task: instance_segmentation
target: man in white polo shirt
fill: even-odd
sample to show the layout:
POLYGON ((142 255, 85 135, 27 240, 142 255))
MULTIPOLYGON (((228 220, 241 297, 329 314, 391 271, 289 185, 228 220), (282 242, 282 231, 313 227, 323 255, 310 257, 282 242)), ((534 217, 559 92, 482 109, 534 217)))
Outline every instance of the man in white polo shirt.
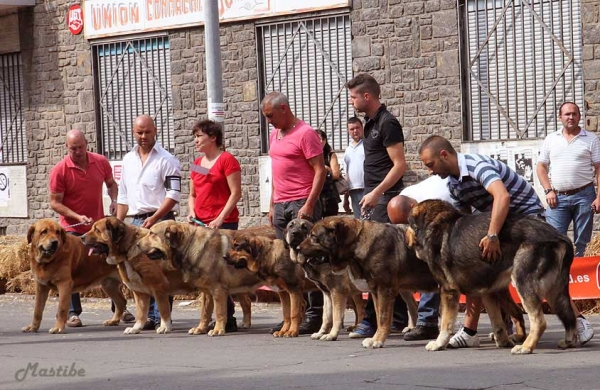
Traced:
POLYGON ((351 140, 348 146, 345 150, 344 157, 346 168, 346 176, 349 186, 349 191, 344 196, 344 208, 346 212, 350 212, 350 204, 351 204, 354 217, 360 220, 361 212, 360 202, 364 194, 364 164, 365 156, 363 142, 364 129, 361 121, 358 117, 354 116, 348 119, 347 127, 351 140))
MULTIPOLYGON (((597 181, 600 177, 600 141, 596 135, 586 131, 579 126, 581 115, 579 107, 575 103, 565 102, 560 107, 558 117, 563 125, 562 129, 548 135, 545 140, 538 161, 536 170, 540 183, 544 189, 548 206, 546 210, 546 221, 562 233, 566 235, 572 220, 576 256, 583 256, 586 247, 591 239, 594 213, 600 212, 600 199, 594 188, 594 176, 597 181)), ((577 319, 577 327, 580 344, 584 344, 592 338, 594 333, 590 324, 576 309, 577 319)))

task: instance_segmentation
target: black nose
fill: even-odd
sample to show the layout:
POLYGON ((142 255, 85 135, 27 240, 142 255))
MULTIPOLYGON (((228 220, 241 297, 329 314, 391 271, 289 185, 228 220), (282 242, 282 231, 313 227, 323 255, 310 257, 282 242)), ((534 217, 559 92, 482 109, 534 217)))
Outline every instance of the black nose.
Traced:
POLYGON ((58 246, 58 241, 54 240, 56 241, 52 241, 50 249, 52 250, 56 250, 58 246))

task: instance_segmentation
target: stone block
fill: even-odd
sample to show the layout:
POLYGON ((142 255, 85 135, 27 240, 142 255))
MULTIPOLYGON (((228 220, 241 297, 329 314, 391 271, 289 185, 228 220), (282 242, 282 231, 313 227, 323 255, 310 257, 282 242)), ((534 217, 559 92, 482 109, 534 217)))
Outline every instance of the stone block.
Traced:
POLYGON ((436 58, 436 62, 438 77, 442 77, 459 76, 459 65, 458 50, 451 50, 437 53, 436 58))
POLYGON ((358 58, 367 57, 371 55, 371 37, 367 36, 362 36, 356 37, 352 40, 352 54, 353 58, 358 58))
POLYGON ((385 53, 385 49, 383 44, 373 44, 372 47, 372 55, 377 56, 383 56, 385 53))
POLYGON ((585 61, 584 60, 583 65, 585 78, 586 80, 595 79, 600 79, 600 59, 595 60, 585 61))
POLYGON ((584 27, 583 32, 583 41, 584 45, 591 44, 600 44, 600 25, 589 25, 584 27))
POLYGON ((377 8, 372 8, 368 9, 363 9, 361 12, 361 20, 366 21, 377 21, 381 19, 381 13, 379 9, 377 8))
POLYGON ((432 24, 433 36, 434 38, 441 37, 455 36, 458 35, 457 10, 453 9, 451 10, 441 11, 433 14, 432 24))
POLYGON ((95 102, 94 95, 92 91, 81 91, 78 96, 78 100, 79 112, 86 112, 93 111, 95 108, 95 102))
POLYGON ((418 15, 423 13, 424 7, 424 2, 422 1, 417 1, 415 2, 411 2, 404 4, 404 14, 407 15, 418 15))
POLYGON ((356 72, 369 72, 375 70, 381 69, 381 62, 379 58, 368 57, 364 58, 357 58, 353 60, 353 70, 356 72))
POLYGON ((248 81, 243 83, 243 93, 242 91, 243 96, 242 100, 246 102, 256 101, 257 99, 257 86, 256 81, 248 81))

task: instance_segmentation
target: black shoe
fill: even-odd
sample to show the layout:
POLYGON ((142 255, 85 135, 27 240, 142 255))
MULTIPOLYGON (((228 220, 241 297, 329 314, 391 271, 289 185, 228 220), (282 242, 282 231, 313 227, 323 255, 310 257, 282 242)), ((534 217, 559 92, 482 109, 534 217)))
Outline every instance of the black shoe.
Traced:
POLYGON ((322 321, 320 320, 309 320, 302 323, 299 328, 299 334, 303 335, 308 334, 312 334, 317 332, 321 329, 322 321))
POLYGON ((283 321, 281 322, 275 326, 273 328, 269 329, 269 333, 272 333, 270 334, 280 331, 282 328, 284 323, 283 321))
POLYGON ((147 319, 142 329, 145 330, 155 330, 156 326, 156 325, 153 319, 147 319))
MULTIPOLYGON (((237 332, 238 330, 237 321, 235 317, 232 317, 227 320, 225 327, 225 332, 228 333, 237 332)), ((211 321, 209 325, 208 330, 213 330, 215 326, 216 322, 215 321, 211 321)))
POLYGON ((427 326, 417 325, 415 328, 408 332, 404 336, 404 340, 407 341, 425 340, 436 339, 439 334, 439 328, 436 326, 430 326, 432 327, 427 326))

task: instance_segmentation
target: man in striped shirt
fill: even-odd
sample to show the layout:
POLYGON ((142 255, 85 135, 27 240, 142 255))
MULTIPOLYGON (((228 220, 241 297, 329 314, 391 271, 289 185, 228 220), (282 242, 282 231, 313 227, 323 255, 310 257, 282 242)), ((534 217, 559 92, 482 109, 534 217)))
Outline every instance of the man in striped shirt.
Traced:
MULTIPOLYGON (((432 174, 436 174, 443 178, 448 178, 448 188, 456 206, 468 212, 473 208, 482 212, 491 210, 491 219, 487 235, 481 238, 479 245, 482 250, 482 256, 492 262, 500 257, 500 245, 497 234, 501 229, 509 212, 518 214, 543 216, 544 208, 533 188, 526 180, 502 162, 483 155, 457 153, 448 140, 440 136, 434 135, 425 140, 418 151, 422 161, 432 174)), ((450 348, 475 347, 479 346, 479 340, 476 334, 480 312, 483 306, 480 298, 467 297, 467 305, 464 327, 452 337, 449 344, 450 348)))

